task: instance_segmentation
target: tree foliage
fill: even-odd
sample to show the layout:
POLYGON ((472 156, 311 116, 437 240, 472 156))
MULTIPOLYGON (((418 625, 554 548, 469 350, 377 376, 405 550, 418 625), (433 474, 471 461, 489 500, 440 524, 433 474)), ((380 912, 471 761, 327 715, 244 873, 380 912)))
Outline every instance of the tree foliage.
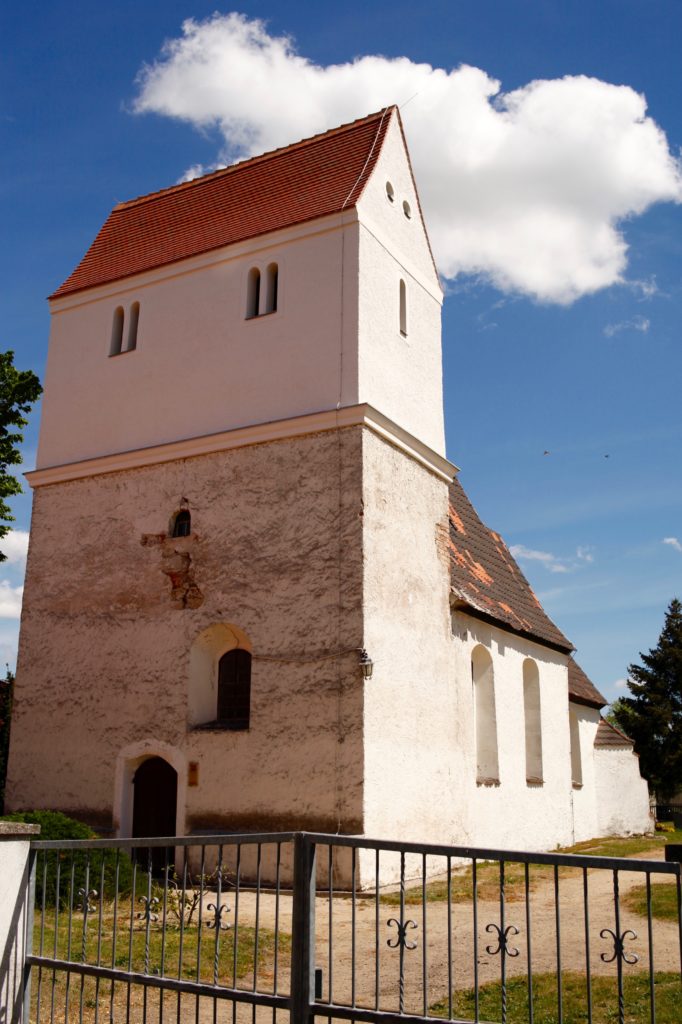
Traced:
MULTIPOLYGON (((133 870, 130 858, 124 850, 104 849, 67 851, 59 850, 45 852, 39 862, 36 877, 36 907, 71 906, 78 903, 78 889, 84 888, 87 879, 88 889, 93 888, 98 894, 103 882, 102 897, 104 901, 112 901, 116 894, 125 895, 131 891, 133 870)), ((57 811, 43 810, 14 812, 5 816, 4 821, 38 824, 41 830, 39 838, 43 840, 60 841, 97 839, 97 835, 90 827, 57 811)))
MULTIPOLYGON (((6 535, 10 528, 7 524, 15 520, 5 499, 21 493, 22 488, 17 478, 9 472, 8 467, 18 465, 22 460, 19 446, 23 441, 22 429, 28 422, 26 416, 43 391, 38 378, 31 370, 23 371, 17 370, 14 364, 14 353, 10 350, 0 354, 0 539, 6 535)), ((0 561, 5 560, 5 556, 0 550, 0 561)))
POLYGON ((631 696, 624 696, 614 703, 611 713, 614 723, 633 740, 640 759, 641 772, 660 799, 667 800, 682 788, 682 604, 675 597, 668 607, 663 628, 657 646, 645 654, 640 652, 641 664, 630 665, 628 669, 628 686, 631 696))

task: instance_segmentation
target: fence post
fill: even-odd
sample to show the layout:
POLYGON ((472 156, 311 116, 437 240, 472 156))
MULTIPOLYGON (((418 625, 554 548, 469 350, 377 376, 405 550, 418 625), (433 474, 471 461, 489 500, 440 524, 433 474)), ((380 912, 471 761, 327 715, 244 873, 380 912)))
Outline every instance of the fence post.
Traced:
POLYGON ((30 840, 40 832, 39 826, 20 823, 0 821, 0 1021, 15 1024, 29 1021, 30 981, 30 968, 26 961, 32 950, 33 912, 35 885, 35 852, 30 850, 30 840))
POLYGON ((294 837, 294 880, 292 918, 292 953, 291 976, 291 1024, 308 1024, 314 991, 315 959, 315 903, 316 881, 316 847, 306 833, 296 833, 294 837))

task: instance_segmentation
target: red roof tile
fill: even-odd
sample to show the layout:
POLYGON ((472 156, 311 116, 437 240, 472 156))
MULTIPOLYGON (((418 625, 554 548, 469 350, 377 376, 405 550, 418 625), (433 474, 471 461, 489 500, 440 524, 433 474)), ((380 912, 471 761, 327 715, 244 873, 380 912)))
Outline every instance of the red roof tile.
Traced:
POLYGON ((601 748, 634 748, 634 742, 623 733, 604 719, 600 719, 594 745, 601 748))
POLYGON ((51 299, 136 274, 224 246, 353 207, 359 199, 375 165, 394 107, 390 107, 364 118, 303 141, 245 161, 194 180, 120 204, 114 208, 80 263, 51 299))
POLYGON ((449 535, 452 593, 457 603, 470 613, 492 621, 505 628, 565 652, 572 651, 572 645, 546 614, 501 537, 483 525, 457 478, 450 486, 450 526, 449 535))
POLYGON ((568 684, 569 698, 572 702, 599 708, 605 706, 607 702, 578 664, 571 658, 568 664, 568 684))

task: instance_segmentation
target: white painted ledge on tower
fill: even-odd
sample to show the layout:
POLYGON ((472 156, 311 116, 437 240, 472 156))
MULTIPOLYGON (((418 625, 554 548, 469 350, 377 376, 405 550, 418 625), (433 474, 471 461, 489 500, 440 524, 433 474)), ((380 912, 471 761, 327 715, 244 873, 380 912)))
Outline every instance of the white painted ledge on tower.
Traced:
POLYGON ((158 464, 175 460, 343 428, 361 425, 367 427, 442 479, 450 482, 459 470, 455 465, 367 403, 290 418, 262 423, 227 431, 113 454, 62 465, 42 468, 24 475, 32 488, 108 473, 158 464))

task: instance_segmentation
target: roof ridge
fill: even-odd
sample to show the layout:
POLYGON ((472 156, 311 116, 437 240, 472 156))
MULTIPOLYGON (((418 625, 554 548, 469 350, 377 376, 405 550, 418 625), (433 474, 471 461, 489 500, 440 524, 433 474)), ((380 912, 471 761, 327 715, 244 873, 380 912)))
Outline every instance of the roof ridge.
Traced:
POLYGON ((181 182, 117 203, 112 210, 112 214, 152 201, 158 197, 182 191, 203 184, 220 176, 224 176, 244 168, 317 143, 324 139, 341 134, 378 118, 383 118, 390 109, 397 109, 395 104, 389 104, 383 108, 365 116, 278 148, 264 152, 210 172, 187 181, 181 182))

